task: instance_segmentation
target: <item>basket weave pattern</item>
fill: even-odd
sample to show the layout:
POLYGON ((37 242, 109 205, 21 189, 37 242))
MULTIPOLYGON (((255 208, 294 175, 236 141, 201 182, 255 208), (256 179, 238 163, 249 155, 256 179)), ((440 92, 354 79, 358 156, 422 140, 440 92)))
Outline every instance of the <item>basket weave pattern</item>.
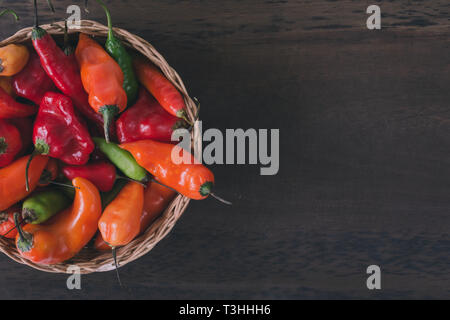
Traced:
MULTIPOLYGON (((117 258, 121 266, 133 261, 146 254, 169 233, 188 206, 190 199, 179 194, 169 205, 160 217, 141 235, 127 245, 117 249, 117 258)), ((109 271, 114 269, 114 262, 110 252, 103 253, 87 247, 70 260, 60 264, 47 266, 33 263, 21 257, 17 251, 13 240, 0 239, 0 251, 15 261, 45 272, 62 273, 68 273, 68 267, 75 265, 79 267, 82 274, 97 272, 109 271)), ((139 52, 151 60, 176 87, 183 95, 186 105, 189 118, 192 122, 197 111, 197 106, 189 96, 183 82, 177 72, 169 66, 167 62, 155 48, 145 40, 120 28, 114 28, 116 36, 127 46, 139 52)), ((75 33, 82 32, 97 37, 106 38, 108 30, 106 26, 94 21, 82 20, 80 28, 70 29, 68 33, 75 33)), ((22 43, 31 41, 31 27, 19 31, 14 35, 0 42, 0 47, 13 43, 22 43)), ((50 34, 60 35, 64 34, 64 20, 47 25, 40 26, 50 34)), ((199 132, 195 126, 191 134, 193 142, 199 140, 199 132)))

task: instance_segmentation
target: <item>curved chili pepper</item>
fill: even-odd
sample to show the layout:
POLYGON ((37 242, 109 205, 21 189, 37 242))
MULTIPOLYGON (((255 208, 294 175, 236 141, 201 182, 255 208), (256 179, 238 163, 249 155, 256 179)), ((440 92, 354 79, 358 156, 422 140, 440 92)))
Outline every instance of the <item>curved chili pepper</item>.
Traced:
POLYGON ((26 156, 17 160, 8 166, 0 169, 0 210, 4 210, 10 207, 26 197, 36 188, 43 171, 47 164, 49 158, 45 156, 38 156, 33 157, 29 165, 28 176, 29 192, 26 188, 25 174, 27 165, 31 156, 26 156))
POLYGON ((0 77, 0 88, 2 88, 8 95, 12 96, 14 95, 14 91, 12 81, 13 83, 12 77, 0 77))
POLYGON ((9 239, 13 239, 15 238, 17 234, 17 229, 13 227, 15 227, 14 217, 14 213, 19 212, 20 212, 20 208, 18 206, 14 206, 4 211, 0 212, 0 236, 2 236, 9 239))
POLYGON ((104 240, 110 245, 114 247, 125 245, 132 241, 139 232, 140 228, 140 221, 144 200, 144 188, 141 184, 134 182, 129 182, 121 191, 117 196, 105 209, 98 223, 98 226, 104 240))
POLYGON ((41 104, 42 99, 46 92, 55 91, 56 88, 53 82, 42 67, 39 56, 33 52, 30 56, 28 63, 22 71, 13 77, 13 88, 16 95, 27 99, 33 102, 37 105, 41 104))
MULTIPOLYGON (((92 183, 85 179, 81 178, 76 178, 72 182, 76 189, 76 194, 74 202, 72 206, 55 216, 52 220, 45 224, 37 225, 29 224, 22 228, 18 227, 18 234, 16 238, 16 243, 19 253, 25 258, 33 262, 46 265, 59 263, 69 259, 76 255, 90 240, 96 234, 98 222, 102 212, 100 195, 98 190, 92 183)), ((14 220, 18 221, 18 215, 16 215, 14 220)))
POLYGON ((171 142, 172 134, 176 129, 189 127, 185 121, 170 114, 162 108, 160 104, 155 100, 145 88, 140 89, 138 101, 124 112, 122 114, 116 122, 116 130, 118 139, 120 143, 125 143, 143 140, 150 139, 162 142, 171 142))
POLYGON ((47 186, 58 177, 59 171, 59 167, 58 162, 56 159, 50 158, 45 169, 44 170, 38 183, 38 187, 43 187, 47 186))
POLYGON ((40 58, 41 65, 46 73, 53 81, 56 86, 61 92, 70 97, 78 110, 88 119, 92 121, 103 129, 103 118, 91 108, 88 101, 88 95, 84 90, 78 65, 73 54, 68 56, 58 46, 52 37, 43 29, 38 26, 37 5, 35 0, 34 0, 36 24, 32 31, 32 42, 35 49, 40 58))
POLYGON ((83 166, 67 166, 62 169, 62 171, 67 178, 71 180, 77 177, 81 177, 87 179, 93 183, 101 192, 107 192, 112 190, 117 177, 117 174, 115 166, 107 162, 99 162, 97 163, 90 164, 83 166))
POLYGON ((17 118, 9 119, 7 121, 13 125, 18 129, 21 136, 22 145, 22 149, 19 153, 19 155, 22 155, 27 154, 32 144, 33 121, 30 117, 25 117, 21 118, 17 118))
POLYGON ((59 159, 70 165, 83 165, 87 163, 90 155, 95 147, 87 129, 78 119, 74 111, 71 99, 64 95, 58 93, 48 92, 44 97, 41 103, 37 117, 34 125, 33 140, 37 154, 48 155, 53 158, 59 159))
POLYGON ((36 224, 40 224, 46 221, 59 212, 65 209, 71 205, 71 201, 63 192, 56 189, 51 189, 36 194, 29 198, 24 201, 22 208, 22 219, 24 219, 26 223, 36 224))
POLYGON ((0 87, 0 119, 7 119, 23 117, 27 117, 33 115, 38 111, 37 107, 20 103, 14 100, 14 98, 9 95, 4 89, 0 87))
POLYGON ((13 125, 3 120, 0 120, 0 168, 9 165, 13 161, 17 154, 21 151, 22 147, 21 135, 18 129, 13 125))
POLYGON ((174 116, 184 119, 188 122, 190 122, 187 118, 186 105, 180 92, 176 88, 162 73, 162 72, 147 59, 140 56, 134 58, 134 67, 139 80, 156 99, 165 110, 174 116))
POLYGON ((113 143, 107 143, 103 138, 94 137, 93 139, 98 148, 106 155, 109 160, 125 174, 129 178, 141 182, 148 182, 148 175, 145 169, 140 166, 129 152, 120 148, 119 146, 113 143))
POLYGON ((176 190, 180 193, 189 198, 199 200, 207 198, 211 193, 214 183, 214 175, 210 170, 201 164, 195 164, 193 155, 190 158, 190 164, 183 163, 179 164, 175 164, 172 160, 172 153, 176 154, 180 154, 183 149, 177 145, 167 144, 150 140, 143 140, 135 142, 123 144, 120 147, 130 152, 134 157, 138 163, 158 179, 162 183, 176 190))
MULTIPOLYGON (((127 105, 129 106, 133 105, 136 100, 138 92, 139 85, 134 71, 132 59, 131 57, 122 43, 115 35, 112 26, 111 16, 109 11, 106 5, 100 0, 96 0, 104 10, 106 14, 107 18, 108 26, 108 36, 105 45, 106 50, 114 59, 119 65, 122 71, 124 76, 123 87, 127 95, 127 105)), ((85 6, 87 6, 88 0, 85 1, 85 6)))
POLYGON ((127 95, 123 88, 124 76, 120 67, 114 59, 94 40, 85 34, 80 33, 79 40, 76 50, 75 55, 81 70, 81 78, 85 89, 89 95, 89 103, 96 112, 103 115, 105 136, 106 141, 109 142, 110 138, 109 130, 115 116, 125 110, 127 105, 127 95))
MULTIPOLYGON (((177 193, 172 190, 153 181, 150 181, 147 186, 144 192, 144 202, 143 209, 140 220, 140 229, 139 233, 143 233, 150 225, 161 213, 167 206, 177 193)), ((95 249, 102 251, 111 250, 111 248, 103 239, 101 234, 98 234, 95 240, 94 245, 95 249)))

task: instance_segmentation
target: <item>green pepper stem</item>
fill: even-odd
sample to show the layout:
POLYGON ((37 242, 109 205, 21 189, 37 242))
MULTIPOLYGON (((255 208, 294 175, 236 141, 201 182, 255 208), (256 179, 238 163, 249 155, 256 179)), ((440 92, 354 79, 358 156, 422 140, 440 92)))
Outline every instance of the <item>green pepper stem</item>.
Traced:
POLYGON ((213 193, 210 193, 211 196, 217 200, 223 203, 228 205, 232 205, 232 203, 218 196, 213 193))
POLYGON ((9 9, 5 9, 0 12, 0 17, 7 13, 9 13, 14 16, 15 20, 18 21, 21 19, 19 17, 14 10, 9 9))
POLYGON ((23 220, 19 223, 18 219, 19 215, 20 214, 16 212, 15 214, 14 212, 14 219, 16 227, 18 231, 19 237, 17 244, 18 249, 22 252, 26 252, 30 251, 33 245, 33 235, 24 231, 21 226, 21 224, 25 220, 23 220))
MULTIPOLYGON (((0 155, 4 155, 2 154, 6 153, 7 149, 8 149, 8 145, 5 138, 4 137, 0 137, 0 155)), ((0 71, 1 73, 1 69, 0 71)))
MULTIPOLYGON (((107 17, 108 29, 108 39, 110 40, 114 38, 115 38, 112 27, 112 21, 111 16, 109 10, 102 0, 96 0, 99 5, 103 8, 105 12, 107 17)), ((87 7, 88 3, 88 0, 85 0, 85 9, 88 13, 89 12, 87 7)))
MULTIPOLYGON (((2 238, 6 238, 7 235, 15 229, 18 227, 16 226, 15 226, 12 228, 4 234, 2 235, 0 235, 2 238)), ((27 222, 27 219, 23 219, 19 222, 19 226, 20 225, 25 222, 27 222)))
POLYGON ((70 56, 73 53, 74 49, 72 45, 70 45, 68 32, 68 28, 67 19, 65 19, 64 30, 64 50, 63 50, 66 55, 66 56, 70 56))
POLYGON ((113 247, 112 245, 112 254, 114 261, 116 273, 117 277, 120 287, 123 287, 123 284, 122 284, 118 268, 119 268, 119 265, 117 260, 116 247, 113 247))
POLYGON ((135 180, 124 176, 118 175, 117 174, 116 179, 125 180, 131 182, 135 182, 141 185, 145 188, 147 187, 146 183, 144 182, 135 180))
POLYGON ((164 184, 160 182, 155 179, 151 179, 151 181, 158 184, 171 190, 177 193, 180 193, 177 190, 164 184))
POLYGON ((38 154, 35 149, 30 156, 27 162, 26 167, 25 173, 26 183, 26 191, 28 192, 30 191, 29 176, 29 169, 32 161, 34 157, 38 154))
MULTIPOLYGON (((37 0, 34 0, 34 14, 35 24, 35 28, 38 28, 39 25, 38 12, 37 0)), ((53 14, 54 12, 55 14, 55 10, 53 5, 51 1, 52 0, 47 0, 47 3, 49 7, 53 14)))

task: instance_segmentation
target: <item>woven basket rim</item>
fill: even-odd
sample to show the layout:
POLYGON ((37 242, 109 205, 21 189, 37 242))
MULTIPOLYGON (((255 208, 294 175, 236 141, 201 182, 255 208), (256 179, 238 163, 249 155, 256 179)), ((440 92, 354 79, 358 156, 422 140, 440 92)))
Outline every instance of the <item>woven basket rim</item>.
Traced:
MULTIPOLYGON (((141 257, 147 253, 172 230, 178 220, 187 208, 190 199, 179 193, 164 211, 152 224, 146 231, 127 245, 117 249, 117 257, 121 267, 141 257)), ((39 265, 25 259, 18 253, 13 240, 9 240, 0 238, 0 251, 15 261, 41 271, 53 273, 73 273, 68 267, 79 266, 81 274, 109 271, 115 268, 111 253, 98 252, 93 249, 86 248, 73 258, 68 261, 54 265, 39 265)), ((176 87, 182 94, 186 104, 189 119, 193 121, 197 111, 197 106, 189 95, 181 78, 158 51, 146 40, 121 28, 114 28, 115 35, 127 46, 139 52, 160 68, 163 73, 176 87)), ((69 28, 69 34, 82 32, 97 37, 106 38, 108 30, 107 26, 92 20, 81 20, 80 28, 69 28)), ((18 31, 13 35, 0 42, 0 47, 13 43, 23 43, 31 39, 32 26, 18 31)), ((52 35, 64 35, 64 20, 39 26, 52 35)), ((199 131, 195 125, 191 135, 192 142, 199 141, 199 131)))

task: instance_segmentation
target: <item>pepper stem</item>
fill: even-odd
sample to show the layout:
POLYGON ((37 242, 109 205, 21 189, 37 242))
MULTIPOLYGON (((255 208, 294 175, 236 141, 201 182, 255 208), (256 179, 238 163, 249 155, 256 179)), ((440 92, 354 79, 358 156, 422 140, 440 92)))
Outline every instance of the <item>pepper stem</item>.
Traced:
MULTIPOLYGON (((109 40, 113 39, 115 37, 114 34, 112 27, 112 21, 109 9, 107 7, 102 0, 96 0, 99 5, 103 8, 105 12, 107 17, 108 29, 108 36, 109 40)), ((85 0, 85 8, 87 11, 87 8, 88 0, 85 0)))
POLYGON ((5 154, 8 148, 8 145, 5 138, 4 137, 0 137, 0 155, 1 155, 5 154))
POLYGON ((183 109, 179 110, 178 110, 176 114, 177 117, 182 119, 186 121, 192 128, 194 124, 190 119, 189 121, 186 111, 183 109))
POLYGON ((18 230, 19 238, 17 241, 17 248, 22 252, 27 252, 31 250, 33 246, 33 235, 24 231, 20 225, 25 220, 22 220, 19 224, 18 216, 19 218, 19 213, 15 212, 17 213, 14 213, 14 219, 17 230, 18 230))
POLYGON ((110 143, 110 127, 113 121, 116 114, 119 113, 119 109, 117 106, 113 105, 107 105, 100 108, 99 111, 103 116, 104 124, 104 129, 105 139, 107 143, 110 143))
POLYGON ((117 277, 120 287, 123 287, 123 284, 122 284, 118 268, 119 268, 119 265, 117 260, 116 247, 112 247, 112 254, 114 261, 116 273, 117 277))
POLYGON ((218 196, 213 193, 210 193, 211 196, 217 200, 223 203, 228 205, 232 205, 232 203, 218 196))
MULTIPOLYGON (((38 11, 37 0, 34 0, 34 9, 35 27, 38 28, 39 24, 38 15, 38 11)), ((47 0, 47 3, 49 7, 53 14, 54 12, 55 14, 55 10, 53 5, 51 1, 52 0, 47 0)))
POLYGON ((19 17, 14 10, 9 9, 5 9, 0 12, 0 17, 7 13, 9 13, 14 16, 15 20, 18 21, 21 19, 19 17))
POLYGON ((155 179, 151 179, 151 181, 158 184, 171 190, 177 193, 180 193, 177 190, 162 183, 155 179))
POLYGON ((135 182, 141 185, 145 188, 147 187, 146 183, 141 181, 135 180, 124 176, 118 175, 117 174, 116 179, 125 180, 131 182, 135 182))
POLYGON ((30 191, 29 176, 29 168, 34 157, 38 154, 35 149, 30 156, 27 162, 26 167, 25 173, 26 183, 26 191, 28 192, 30 191))
POLYGON ((65 19, 64 34, 64 54, 65 52, 66 56, 69 56, 73 53, 74 49, 72 45, 71 45, 69 41, 68 28, 67 19, 65 19))
MULTIPOLYGON (((0 235, 2 238, 6 238, 7 235, 15 229, 18 227, 16 226, 15 226, 8 231, 2 235, 0 235)), ((24 219, 20 221, 19 224, 20 225, 25 222, 26 222, 26 219, 24 219)))

